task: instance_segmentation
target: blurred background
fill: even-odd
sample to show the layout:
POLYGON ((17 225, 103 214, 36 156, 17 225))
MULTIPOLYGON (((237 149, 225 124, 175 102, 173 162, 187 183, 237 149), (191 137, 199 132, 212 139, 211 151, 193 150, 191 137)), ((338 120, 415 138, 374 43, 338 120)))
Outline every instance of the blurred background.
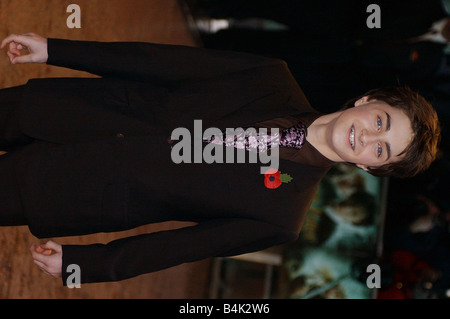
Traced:
MULTIPOLYGON (((4 38, 11 33, 34 32, 46 37, 106 41, 143 41, 241 51, 284 59, 313 106, 323 112, 335 112, 347 101, 373 88, 392 85, 408 85, 426 97, 436 108, 442 125, 443 135, 439 157, 430 170, 412 179, 380 179, 345 166, 336 166, 323 181, 312 207, 299 240, 295 243, 236 258, 212 259, 180 266, 116 283, 82 285, 82 289, 69 289, 44 274, 32 263, 28 248, 36 240, 25 228, 1 228, 0 233, 0 298, 365 298, 449 298, 450 278, 449 243, 449 163, 448 126, 450 107, 450 88, 449 43, 450 35, 450 0, 375 0, 312 1, 306 0, 75 0, 1 0, 0 5, 0 36, 4 38), (65 11, 72 2, 81 7, 81 28, 68 28, 66 21, 70 14, 65 11), (369 264, 379 265, 381 270, 381 289, 367 288, 370 274, 366 269, 369 264), (380 7, 381 28, 369 28, 366 20, 375 18, 366 9, 373 2, 380 7)), ((0 88, 23 84, 30 78, 93 75, 44 65, 26 65, 10 66, 5 54, 0 60, 0 88)), ((62 243, 78 243, 107 242, 119 237, 185 226, 174 222, 142 227, 128 232, 57 239, 62 243)))

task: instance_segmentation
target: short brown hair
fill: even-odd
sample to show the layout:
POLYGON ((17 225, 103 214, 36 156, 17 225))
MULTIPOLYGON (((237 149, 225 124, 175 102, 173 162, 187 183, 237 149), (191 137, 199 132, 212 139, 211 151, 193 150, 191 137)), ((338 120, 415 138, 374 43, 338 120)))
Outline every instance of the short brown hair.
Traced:
MULTIPOLYGON (((388 87, 371 90, 361 96, 367 96, 369 100, 378 100, 386 103, 391 106, 402 110, 410 119, 414 136, 411 142, 402 153, 404 156, 401 160, 377 167, 369 167, 368 172, 376 176, 390 176, 402 178, 408 177, 412 177, 427 169, 436 158, 438 151, 438 146, 441 136, 441 131, 437 113, 428 101, 422 96, 408 87, 388 87)), ((351 100, 345 104, 345 108, 352 107, 360 97, 351 100)))

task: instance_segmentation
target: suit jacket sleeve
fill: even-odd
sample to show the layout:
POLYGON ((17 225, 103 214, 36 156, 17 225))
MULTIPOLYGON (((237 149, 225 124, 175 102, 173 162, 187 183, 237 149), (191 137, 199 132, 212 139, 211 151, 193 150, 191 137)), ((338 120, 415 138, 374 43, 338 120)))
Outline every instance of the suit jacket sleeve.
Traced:
POLYGON ((134 81, 150 82, 163 85, 167 84, 175 85, 187 80, 201 80, 256 68, 285 65, 284 61, 250 54, 191 47, 187 46, 158 44, 135 42, 110 42, 76 41, 57 39, 48 39, 48 50, 49 58, 47 64, 79 70, 105 77, 116 77, 134 81))
POLYGON ((77 264, 81 269, 81 283, 117 281, 174 266, 187 262, 192 262, 211 257, 238 255, 249 252, 261 250, 272 246, 295 240, 299 235, 275 225, 255 220, 241 219, 221 219, 202 222, 194 226, 172 230, 146 234, 116 240, 107 244, 77 245, 63 245, 63 284, 67 285, 67 279, 70 274, 65 271, 70 264, 77 264))

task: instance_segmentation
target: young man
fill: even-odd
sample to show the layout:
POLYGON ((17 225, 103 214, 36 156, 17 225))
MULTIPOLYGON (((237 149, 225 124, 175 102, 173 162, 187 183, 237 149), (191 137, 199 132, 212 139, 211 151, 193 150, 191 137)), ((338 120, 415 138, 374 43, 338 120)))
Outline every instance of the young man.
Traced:
MULTIPOLYGON (((12 209, 0 212, 0 223, 4 225, 28 225, 34 235, 43 238, 125 230, 145 224, 170 220, 195 221, 197 225, 180 229, 119 239, 106 245, 60 245, 52 241, 31 249, 34 260, 44 271, 67 282, 65 270, 70 263, 80 266, 82 283, 120 280, 203 258, 241 254, 296 240, 320 180, 335 162, 349 162, 378 175, 412 176, 427 168, 435 158, 440 131, 436 113, 423 98, 407 89, 396 88, 374 90, 352 102, 348 109, 330 114, 321 114, 312 108, 283 61, 251 55, 187 47, 144 43, 105 43, 46 39, 33 34, 7 36, 1 47, 9 46, 8 55, 13 64, 35 62, 87 71, 103 77, 91 79, 39 79, 29 81, 25 87, 11 91, 18 94, 15 105, 9 106, 3 137, 8 153, 0 158, 0 172, 4 177, 4 199, 12 209), (279 129, 279 171, 264 177, 260 172, 261 162, 206 163, 201 161, 174 163, 170 154, 177 138, 171 133, 180 126, 194 133, 193 122, 201 118, 204 128, 215 127, 224 132, 226 128, 252 127, 269 129, 279 129), (280 174, 288 174, 291 180, 272 189, 264 180, 279 178, 280 174), (19 140, 21 148, 14 148, 19 140)), ((235 142, 231 147, 241 147, 235 142)))

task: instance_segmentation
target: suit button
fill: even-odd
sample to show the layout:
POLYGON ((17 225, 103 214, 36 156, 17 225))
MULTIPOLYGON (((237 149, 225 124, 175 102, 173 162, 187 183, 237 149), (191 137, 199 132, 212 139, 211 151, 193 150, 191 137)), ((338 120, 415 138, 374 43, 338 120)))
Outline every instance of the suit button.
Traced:
POLYGON ((116 136, 117 138, 122 139, 124 138, 124 135, 122 133, 118 133, 116 136))

